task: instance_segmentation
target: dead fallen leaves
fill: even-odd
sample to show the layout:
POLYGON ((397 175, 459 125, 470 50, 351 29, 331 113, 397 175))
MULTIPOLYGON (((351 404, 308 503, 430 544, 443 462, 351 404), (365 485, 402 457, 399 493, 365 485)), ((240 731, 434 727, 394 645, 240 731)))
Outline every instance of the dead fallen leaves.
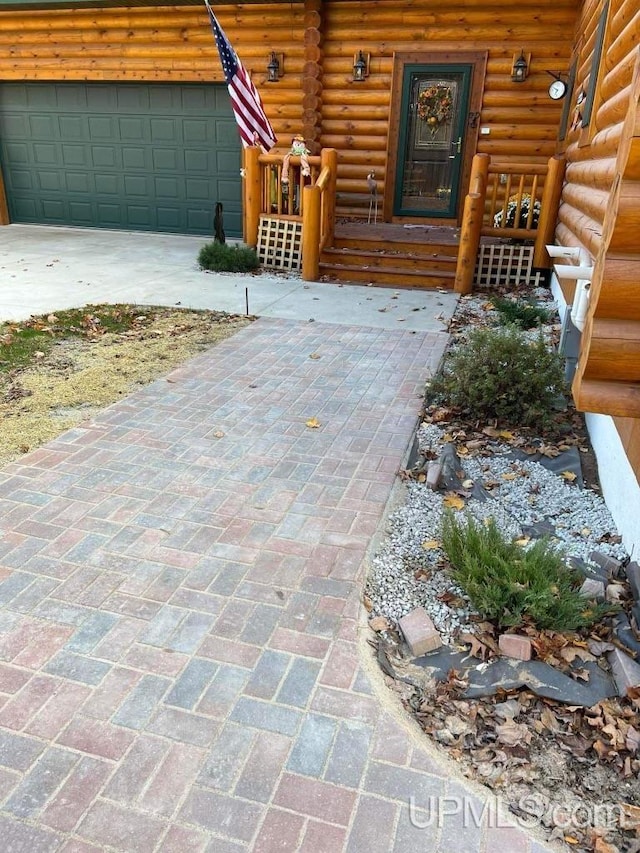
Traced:
POLYGON ((370 619, 368 624, 372 631, 377 632, 387 631, 391 627, 389 621, 385 617, 381 616, 375 616, 370 619))
POLYGON ((465 506, 465 502, 463 498, 459 495, 450 491, 449 493, 446 493, 443 499, 443 506, 450 509, 462 510, 465 506))

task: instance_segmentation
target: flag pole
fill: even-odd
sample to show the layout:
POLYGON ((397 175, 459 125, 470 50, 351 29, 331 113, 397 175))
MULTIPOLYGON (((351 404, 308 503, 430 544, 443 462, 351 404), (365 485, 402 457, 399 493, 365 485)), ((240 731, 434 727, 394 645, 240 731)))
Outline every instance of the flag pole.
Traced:
POLYGON ((259 94, 249 75, 221 27, 208 1, 204 0, 228 89, 232 108, 243 146, 250 147, 257 144, 266 153, 276 144, 277 138, 265 111, 259 94))

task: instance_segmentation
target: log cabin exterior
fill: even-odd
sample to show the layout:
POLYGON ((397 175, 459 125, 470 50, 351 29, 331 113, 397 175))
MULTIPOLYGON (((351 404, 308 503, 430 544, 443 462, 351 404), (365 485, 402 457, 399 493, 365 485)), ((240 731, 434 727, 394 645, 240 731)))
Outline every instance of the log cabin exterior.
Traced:
MULTIPOLYGON (((566 155, 566 175, 558 215, 556 243, 576 250, 579 258, 593 264, 587 315, 582 333, 578 365, 573 384, 573 395, 579 409, 586 412, 590 434, 597 454, 604 495, 621 529, 627 530, 626 547, 640 549, 640 309, 640 6, 636 0, 586 0, 580 13, 570 65, 573 88, 557 149, 566 155)), ((572 301, 572 282, 554 278, 560 300, 572 301)))
MULTIPOLYGON (((516 164, 526 164, 535 178, 531 195, 544 192, 550 158, 566 170, 558 214, 547 227, 548 241, 577 250, 594 267, 588 312, 574 384, 576 402, 608 427, 599 453, 606 469, 608 453, 624 457, 624 505, 640 516, 640 293, 637 240, 640 205, 638 0, 489 0, 290 0, 286 2, 214 3, 214 11, 260 92, 284 154, 293 136, 302 132, 313 155, 335 148, 338 160, 335 188, 338 216, 365 218, 368 201, 367 176, 374 170, 382 221, 460 227, 472 183, 474 156, 486 154, 494 189, 493 212, 508 200, 516 164), (415 118, 415 94, 443 77, 453 82, 457 100, 449 131, 438 126, 433 134, 415 118), (554 101, 547 92, 553 76, 569 86, 565 97, 554 101), (269 83, 267 65, 273 51, 280 60, 280 77, 269 83), (523 82, 512 81, 514 62, 522 55, 528 70, 523 82), (360 56, 367 63, 362 80, 354 80, 353 65, 360 56)), ((245 198, 240 177, 240 149, 218 57, 203 4, 194 0, 177 5, 111 0, 0 0, 0 223, 24 221, 210 234, 213 203, 223 200, 227 234, 240 236, 245 198)), ((572 302, 572 282, 553 277, 559 297, 572 302)), ((537 266, 549 267, 549 258, 536 247, 537 266)), ((640 548, 640 532, 627 534, 628 542, 640 548)))

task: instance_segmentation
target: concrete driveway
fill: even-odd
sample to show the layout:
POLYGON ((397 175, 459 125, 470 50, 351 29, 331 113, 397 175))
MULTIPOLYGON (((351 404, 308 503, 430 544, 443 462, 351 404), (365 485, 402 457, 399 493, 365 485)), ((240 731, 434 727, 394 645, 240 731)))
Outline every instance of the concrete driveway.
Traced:
POLYGON ((248 294, 250 313, 272 318, 322 321, 341 324, 357 323, 375 328, 403 328, 415 331, 445 331, 459 297, 451 292, 408 290, 302 282, 299 278, 283 274, 233 275, 202 272, 197 265, 197 253, 208 240, 188 236, 21 225, 0 227, 0 320, 26 319, 31 314, 106 302, 126 302, 223 310, 235 313, 245 313, 248 294))

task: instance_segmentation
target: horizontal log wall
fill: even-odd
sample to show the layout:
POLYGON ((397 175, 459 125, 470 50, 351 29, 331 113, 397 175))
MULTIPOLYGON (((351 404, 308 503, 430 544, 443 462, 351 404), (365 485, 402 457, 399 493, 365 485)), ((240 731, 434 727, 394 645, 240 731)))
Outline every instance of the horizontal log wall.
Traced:
POLYGON ((477 150, 505 163, 513 160, 544 164, 555 152, 562 104, 551 101, 547 93, 551 79, 546 70, 567 72, 578 9, 576 0, 560 0, 555 3, 532 0, 516 3, 474 0, 412 0, 400 4, 394 0, 364 0, 356 3, 327 0, 323 5, 324 30, 323 125, 322 145, 334 147, 340 152, 338 192, 366 192, 366 174, 375 168, 379 194, 383 193, 394 52, 421 52, 439 50, 488 50, 488 64, 479 125, 490 128, 490 134, 479 136, 477 150), (513 56, 523 50, 532 54, 530 73, 525 83, 515 84, 510 79, 513 56), (370 76, 362 83, 352 81, 353 55, 360 50, 371 55, 370 76))
MULTIPOLYGON (((616 165, 622 130, 628 107, 630 90, 637 47, 640 18, 636 0, 610 0, 609 27, 600 70, 595 112, 589 129, 568 128, 566 152, 567 162, 566 185, 559 213, 558 239, 563 245, 584 246, 595 259, 600 247, 604 218, 616 165)), ((577 92, 586 91, 592 62, 596 28, 605 0, 586 0, 578 30, 582 35, 582 43, 576 52, 578 71, 572 97, 570 123, 576 104, 577 92)))
MULTIPOLYGON (((629 461, 640 480, 640 355, 640 263, 637 252, 640 205, 640 126, 640 53, 638 46, 640 27, 640 9, 636 0, 610 0, 609 10, 592 116, 588 127, 569 130, 566 147, 567 171, 556 236, 561 244, 586 248, 595 262, 589 312, 581 343, 581 355, 574 384, 574 393, 578 407, 616 416, 616 424, 629 461)), ((572 109, 577 109, 576 92, 587 90, 592 69, 595 35, 605 0, 586 0, 578 30, 583 36, 576 49, 577 73, 572 109)))

